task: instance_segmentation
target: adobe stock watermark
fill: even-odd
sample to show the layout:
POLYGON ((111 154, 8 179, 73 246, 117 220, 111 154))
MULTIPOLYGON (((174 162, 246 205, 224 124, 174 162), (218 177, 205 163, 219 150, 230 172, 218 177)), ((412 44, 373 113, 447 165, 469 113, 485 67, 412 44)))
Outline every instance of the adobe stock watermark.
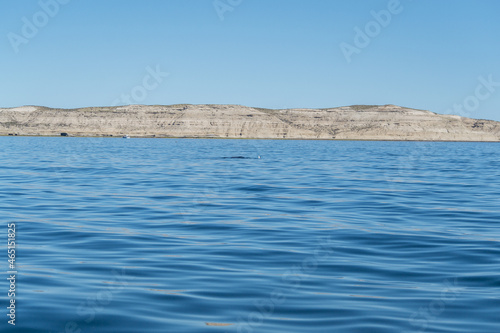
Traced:
POLYGON ((111 271, 114 277, 107 287, 100 290, 95 294, 89 297, 77 307, 77 314, 85 319, 80 324, 74 321, 70 321, 65 324, 64 331, 58 333, 82 333, 82 327, 85 325, 90 325, 95 319, 98 313, 104 310, 104 306, 109 305, 113 300, 114 296, 122 292, 125 287, 129 284, 128 280, 133 280, 136 278, 127 275, 124 268, 121 272, 115 270, 111 271))
POLYGON ((12 32, 7 33, 7 37, 15 53, 18 53, 21 45, 25 45, 29 43, 29 41, 36 37, 41 29, 47 25, 52 18, 53 18, 59 13, 61 6, 68 4, 72 0, 40 0, 38 3, 41 9, 33 14, 30 18, 23 16, 21 20, 23 24, 20 31, 20 34, 12 32))
POLYGON ((480 108, 481 102, 483 102, 490 98, 496 91, 499 86, 500 88, 500 82, 495 82, 492 73, 486 78, 483 76, 478 77, 479 82, 474 91, 474 94, 469 95, 464 99, 462 103, 454 104, 452 108, 448 109, 445 113, 458 115, 464 117, 470 117, 472 112, 474 112, 480 108))
MULTIPOLYGON (((374 38, 380 35, 384 28, 387 28, 391 23, 394 17, 402 13, 404 8, 400 0, 388 0, 387 8, 379 11, 372 10, 370 13, 373 19, 365 24, 364 28, 354 27, 354 38, 352 44, 345 42, 340 43, 340 48, 347 62, 351 63, 354 54, 360 54, 362 50, 369 46, 374 38)), ((406 0, 411 1, 413 0, 406 0)))
POLYGON ((237 333, 247 333, 258 332, 258 328, 264 323, 264 321, 272 316, 278 306, 284 304, 287 298, 287 294, 293 293, 300 288, 302 280, 307 279, 317 268, 319 263, 329 258, 333 253, 333 242, 330 236, 320 241, 320 246, 314 252, 314 254, 302 260, 301 265, 295 265, 282 275, 282 282, 288 286, 281 288, 277 288, 273 290, 267 299, 254 302, 255 310, 248 314, 247 318, 238 318, 237 333))
POLYGON ((226 13, 234 11, 234 9, 242 4, 243 0, 214 0, 213 2, 213 6, 220 20, 220 21, 224 21, 226 13))
POLYGON ((208 208, 208 204, 216 203, 220 199, 227 195, 227 191, 238 183, 237 179, 240 179, 242 171, 237 169, 237 165, 243 161, 247 161, 253 164, 262 161, 260 149, 253 143, 253 140, 245 140, 246 146, 240 146, 240 150, 233 155, 220 158, 217 167, 214 168, 214 171, 207 173, 208 179, 201 182, 193 176, 189 177, 189 182, 195 182, 193 194, 189 198, 191 203, 186 207, 181 207, 182 216, 187 222, 193 214, 200 216, 208 208))
POLYGON ((148 65, 145 69, 146 74, 143 78, 141 84, 135 86, 131 89, 129 93, 122 93, 120 97, 116 99, 112 102, 112 106, 125 105, 129 105, 138 104, 144 101, 147 97, 150 92, 158 88, 165 79, 170 74, 161 70, 160 65, 156 65, 155 69, 148 65))
POLYGON ((431 301, 426 307, 422 307, 417 311, 412 314, 409 319, 409 324, 418 329, 419 329, 419 333, 425 332, 428 327, 429 323, 436 320, 438 316, 442 314, 446 310, 446 306, 450 304, 456 300, 461 293, 458 284, 458 280, 456 277, 453 281, 445 280, 444 283, 445 287, 443 288, 439 297, 431 301))

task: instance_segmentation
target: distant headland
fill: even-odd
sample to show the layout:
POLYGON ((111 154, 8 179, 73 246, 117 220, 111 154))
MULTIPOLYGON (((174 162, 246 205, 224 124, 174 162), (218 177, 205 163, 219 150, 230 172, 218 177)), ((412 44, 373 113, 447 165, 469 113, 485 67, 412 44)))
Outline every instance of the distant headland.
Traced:
POLYGON ((39 136, 61 136, 120 137, 127 135, 134 137, 183 138, 230 138, 285 139, 374 140, 421 141, 479 141, 500 142, 500 122, 488 120, 479 120, 452 115, 442 115, 431 112, 392 105, 358 105, 343 107, 320 109, 269 109, 232 105, 199 105, 181 104, 168 106, 156 105, 136 105, 109 107, 94 107, 74 109, 58 109, 36 106, 26 106, 14 108, 0 108, 0 135, 39 136))

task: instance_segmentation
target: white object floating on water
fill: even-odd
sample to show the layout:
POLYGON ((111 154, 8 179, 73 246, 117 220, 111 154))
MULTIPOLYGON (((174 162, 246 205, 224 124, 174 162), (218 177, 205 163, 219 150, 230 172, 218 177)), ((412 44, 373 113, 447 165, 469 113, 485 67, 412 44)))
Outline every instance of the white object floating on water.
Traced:
POLYGON ((121 138, 128 139, 130 139, 130 136, 129 135, 125 135, 121 138))

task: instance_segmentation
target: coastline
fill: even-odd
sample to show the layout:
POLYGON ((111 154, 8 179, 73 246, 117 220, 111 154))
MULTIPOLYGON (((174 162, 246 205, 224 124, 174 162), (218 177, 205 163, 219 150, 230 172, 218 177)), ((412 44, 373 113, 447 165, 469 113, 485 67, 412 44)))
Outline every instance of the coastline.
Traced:
POLYGON ((467 118, 454 115, 442 115, 428 111, 408 108, 392 105, 375 106, 371 105, 360 105, 323 109, 288 109, 278 110, 247 107, 238 105, 182 105, 157 106, 136 105, 113 107, 96 107, 76 109, 54 109, 45 107, 29 106, 14 108, 0 108, 0 136, 79 137, 121 138, 126 135, 133 138, 214 139, 314 140, 359 141, 477 142, 500 142, 500 122, 467 118))
MULTIPOLYGON (((273 141, 343 141, 350 142, 348 141, 371 142, 434 142, 438 143, 440 142, 444 143, 448 142, 467 143, 500 143, 500 140, 493 141, 483 140, 474 141, 470 140, 430 140, 420 139, 422 140, 414 139, 410 140, 384 139, 327 139, 305 138, 239 138, 223 137, 219 138, 209 137, 178 137, 144 136, 130 136, 130 139, 156 139, 189 140, 260 140, 264 141, 268 140, 273 141)), ((78 136, 43 135, 10 135, 0 134, 0 137, 21 137, 44 138, 90 138, 113 139, 124 139, 119 136, 86 136, 82 135, 78 136)))

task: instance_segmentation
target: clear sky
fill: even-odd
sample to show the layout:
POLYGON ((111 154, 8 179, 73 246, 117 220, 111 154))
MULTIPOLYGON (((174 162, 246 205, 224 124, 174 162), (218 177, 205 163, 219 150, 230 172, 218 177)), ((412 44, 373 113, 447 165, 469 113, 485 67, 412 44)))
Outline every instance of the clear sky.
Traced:
POLYGON ((500 120, 500 0, 486 0, 263 0, 0 0, 0 106, 40 105, 65 108, 122 104, 236 104, 273 108, 311 107, 318 108, 362 104, 394 104, 442 113, 452 113, 478 118, 500 120))

